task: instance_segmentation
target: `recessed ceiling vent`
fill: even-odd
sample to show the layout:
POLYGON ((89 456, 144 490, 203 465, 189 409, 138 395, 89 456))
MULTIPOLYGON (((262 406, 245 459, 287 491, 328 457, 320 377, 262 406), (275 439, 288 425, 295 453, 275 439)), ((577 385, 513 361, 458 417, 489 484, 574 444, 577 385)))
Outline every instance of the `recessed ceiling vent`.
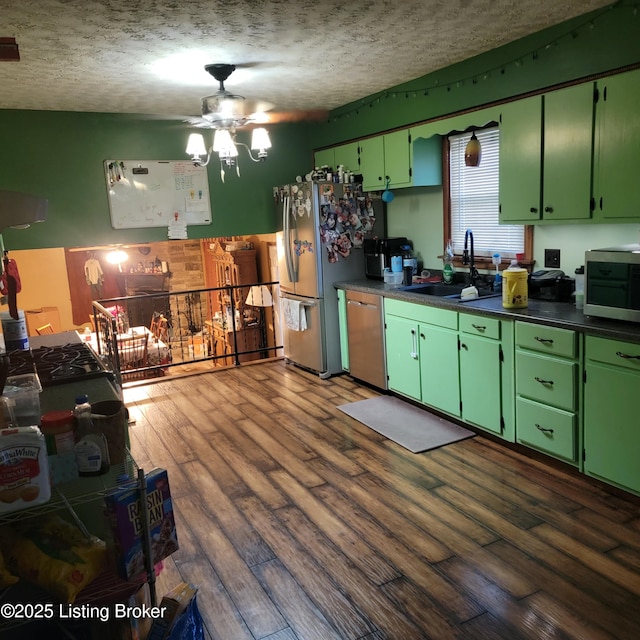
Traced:
POLYGON ((19 61, 20 59, 18 44, 16 42, 15 38, 5 37, 0 37, 0 61, 19 61))

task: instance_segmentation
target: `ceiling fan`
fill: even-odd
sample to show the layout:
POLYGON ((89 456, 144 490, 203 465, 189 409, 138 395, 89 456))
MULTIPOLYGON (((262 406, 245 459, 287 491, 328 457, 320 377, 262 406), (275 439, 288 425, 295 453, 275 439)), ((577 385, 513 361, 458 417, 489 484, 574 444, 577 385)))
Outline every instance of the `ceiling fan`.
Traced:
POLYGON ((271 103, 263 100, 252 100, 228 91, 223 84, 236 69, 236 65, 221 63, 206 64, 204 68, 220 85, 217 93, 201 98, 201 115, 196 117, 190 117, 184 121, 192 126, 200 128, 219 129, 235 129, 254 124, 261 124, 282 122, 319 121, 327 117, 327 110, 290 111, 284 112, 274 111, 275 106, 271 103))
POLYGON ((243 96, 232 93, 224 88, 224 83, 237 66, 230 64, 216 63, 205 65, 205 70, 219 82, 219 89, 216 93, 202 98, 201 103, 201 116, 188 119, 189 124, 197 127, 218 129, 219 128, 236 129, 251 123, 263 123, 269 121, 266 112, 274 108, 273 104, 265 101, 253 100, 248 100, 243 96))

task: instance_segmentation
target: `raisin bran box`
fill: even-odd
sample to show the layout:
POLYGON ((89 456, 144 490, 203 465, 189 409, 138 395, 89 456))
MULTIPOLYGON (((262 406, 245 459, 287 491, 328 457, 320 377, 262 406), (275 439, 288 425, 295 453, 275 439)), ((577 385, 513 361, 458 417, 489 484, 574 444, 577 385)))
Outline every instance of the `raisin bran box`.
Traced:
MULTIPOLYGON (((138 481, 133 481, 107 493, 105 497, 105 506, 112 536, 109 547, 119 575, 126 580, 136 580, 145 577, 143 518, 144 514, 141 510, 138 481)), ((146 507, 149 518, 151 545, 151 562, 153 566, 177 550, 178 546, 172 503, 167 471, 158 467, 145 475, 146 489, 146 507)))

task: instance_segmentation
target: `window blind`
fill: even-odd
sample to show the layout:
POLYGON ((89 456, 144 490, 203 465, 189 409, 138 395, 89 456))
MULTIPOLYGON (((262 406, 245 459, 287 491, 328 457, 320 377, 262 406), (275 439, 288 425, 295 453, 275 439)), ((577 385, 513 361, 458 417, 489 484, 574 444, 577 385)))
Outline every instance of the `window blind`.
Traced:
POLYGON ((475 254, 481 256, 490 256, 497 252, 504 258, 512 258, 517 253, 524 252, 524 225, 498 225, 499 205, 499 127, 493 127, 475 132, 481 146, 481 161, 478 167, 466 167, 464 159, 466 145, 472 136, 471 132, 449 136, 451 219, 452 246, 456 254, 461 254, 464 247, 465 230, 471 229, 473 233, 475 254))

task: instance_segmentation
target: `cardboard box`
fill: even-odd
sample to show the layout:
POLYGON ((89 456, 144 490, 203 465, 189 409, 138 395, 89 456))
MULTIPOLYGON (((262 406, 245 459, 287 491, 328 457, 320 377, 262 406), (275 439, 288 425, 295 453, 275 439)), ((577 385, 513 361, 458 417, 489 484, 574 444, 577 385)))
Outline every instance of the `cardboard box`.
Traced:
POLYGON ((197 590, 192 584, 183 582, 167 593, 161 600, 160 607, 165 607, 166 611, 163 617, 153 621, 147 640, 163 640, 167 637, 173 626, 183 612, 196 594, 197 590))
POLYGON ((38 335, 36 329, 37 328, 47 324, 51 324, 54 332, 57 333, 61 332, 61 326, 58 308, 54 306, 49 306, 36 309, 25 310, 25 317, 27 324, 28 336, 34 336, 38 335))
MULTIPOLYGON (((145 577, 145 551, 143 543, 143 513, 140 505, 138 481, 132 481, 108 493, 104 498, 107 517, 110 527, 110 538, 107 542, 118 574, 127 581, 145 577)), ((146 509, 149 515, 149 520, 151 539, 151 562, 153 566, 177 550, 178 546, 172 503, 167 471, 163 469, 154 469, 145 475, 147 497, 146 502, 146 509)))

